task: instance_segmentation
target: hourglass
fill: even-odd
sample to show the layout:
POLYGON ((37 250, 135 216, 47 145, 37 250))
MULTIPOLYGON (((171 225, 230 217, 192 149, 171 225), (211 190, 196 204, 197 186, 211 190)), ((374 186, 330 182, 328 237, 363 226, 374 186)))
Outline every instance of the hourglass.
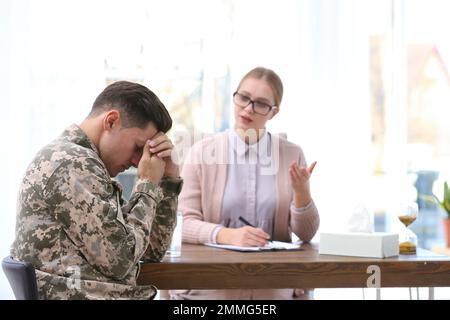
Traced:
POLYGON ((399 237, 399 254, 416 254, 417 242, 417 236, 408 227, 417 219, 419 210, 418 211, 418 206, 416 202, 407 204, 405 208, 400 212, 398 216, 404 227, 403 227, 399 237))

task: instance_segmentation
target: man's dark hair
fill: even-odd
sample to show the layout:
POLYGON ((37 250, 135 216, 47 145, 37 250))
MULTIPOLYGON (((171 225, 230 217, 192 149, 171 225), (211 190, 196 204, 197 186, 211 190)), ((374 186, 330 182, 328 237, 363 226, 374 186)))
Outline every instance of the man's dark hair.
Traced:
POLYGON ((99 95, 96 99, 92 107, 89 117, 93 117, 98 115, 103 112, 116 109, 120 112, 124 127, 128 128, 132 127, 145 128, 150 121, 156 126, 157 130, 166 133, 172 126, 172 120, 167 110, 164 105, 154 93, 146 87, 136 83, 125 81, 118 81, 106 87, 99 95))

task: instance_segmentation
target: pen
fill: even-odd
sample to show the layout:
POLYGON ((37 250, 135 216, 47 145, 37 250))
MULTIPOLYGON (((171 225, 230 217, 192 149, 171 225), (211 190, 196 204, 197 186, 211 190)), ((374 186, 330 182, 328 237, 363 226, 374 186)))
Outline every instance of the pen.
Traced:
MULTIPOLYGON (((244 218, 241 216, 240 215, 238 219, 243 223, 248 226, 250 226, 254 228, 257 228, 254 226, 244 218)), ((270 239, 266 239, 270 242, 272 242, 271 238, 268 238, 270 239)))

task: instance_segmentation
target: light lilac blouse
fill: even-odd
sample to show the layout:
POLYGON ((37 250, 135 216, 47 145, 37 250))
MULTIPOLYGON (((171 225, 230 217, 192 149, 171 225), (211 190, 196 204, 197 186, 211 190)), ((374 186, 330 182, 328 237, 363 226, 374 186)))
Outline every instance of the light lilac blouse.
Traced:
MULTIPOLYGON (((276 209, 276 175, 273 174, 269 175, 264 173, 270 170, 261 170, 266 167, 270 168, 271 156, 271 134, 265 130, 258 142, 250 145, 246 144, 232 128, 227 131, 229 142, 229 161, 226 180, 219 226, 212 232, 211 242, 216 243, 217 234, 222 227, 239 228, 245 225, 239 220, 239 216, 243 217, 254 226, 262 229, 271 236, 273 236, 273 229, 274 217, 276 209)), ((291 203, 291 210, 299 213, 307 209, 311 203, 302 208, 296 208, 291 203)))

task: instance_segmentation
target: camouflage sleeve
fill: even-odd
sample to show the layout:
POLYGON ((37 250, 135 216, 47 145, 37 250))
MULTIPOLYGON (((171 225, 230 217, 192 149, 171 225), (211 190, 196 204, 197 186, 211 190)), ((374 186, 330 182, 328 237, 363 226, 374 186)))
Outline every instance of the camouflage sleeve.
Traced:
POLYGON ((182 184, 182 179, 178 178, 170 178, 164 177, 160 183, 160 187, 162 188, 164 197, 157 206, 155 219, 151 231, 149 245, 142 259, 147 262, 160 262, 164 256, 166 251, 170 245, 171 240, 176 223, 176 214, 178 202, 178 196, 181 190, 182 184))
POLYGON ((140 260, 149 244, 150 232, 155 216, 156 208, 162 197, 162 192, 160 187, 149 182, 137 182, 134 206, 124 216, 117 200, 117 190, 109 177, 105 173, 103 166, 96 159, 86 158, 75 162, 71 161, 63 164, 54 172, 45 189, 47 193, 46 197, 53 208, 57 220, 62 223, 65 232, 89 263, 100 272, 108 277, 119 280, 125 278, 140 260))

